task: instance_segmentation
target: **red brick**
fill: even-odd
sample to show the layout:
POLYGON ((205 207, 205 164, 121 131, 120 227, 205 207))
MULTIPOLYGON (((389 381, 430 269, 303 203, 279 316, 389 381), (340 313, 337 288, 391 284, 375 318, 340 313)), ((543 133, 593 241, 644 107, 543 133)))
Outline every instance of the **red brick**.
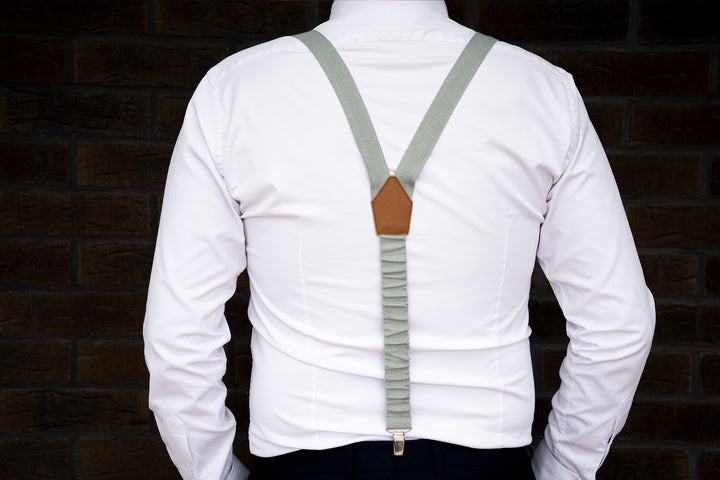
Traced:
POLYGON ((594 52, 557 52, 553 63, 571 72, 580 91, 585 95, 658 96, 663 95, 703 96, 707 94, 709 81, 711 56, 709 52, 619 52, 598 51, 594 52))
POLYGON ((700 384, 702 395, 720 395, 720 354, 706 354, 702 356, 700 372, 700 384))
POLYGON ((75 82, 99 85, 124 86, 137 87, 141 86, 194 88, 208 69, 230 54, 226 46, 210 44, 193 44, 145 42, 123 42, 98 39, 88 39, 74 41, 75 55, 75 82))
POLYGON ((717 297, 720 296, 720 256, 711 256, 706 259, 705 284, 705 295, 713 297, 717 297))
POLYGON ((199 3, 192 0, 158 0, 156 6, 156 29, 158 34, 203 37, 228 37, 247 36, 254 39, 265 37, 269 38, 302 32, 312 27, 308 23, 308 2, 291 2, 279 0, 251 0, 240 2, 225 0, 199 3))
POLYGON ((478 3, 478 14, 477 27, 481 32, 512 43, 598 42, 607 41, 624 41, 627 37, 629 21, 629 3, 618 0, 599 2, 577 2, 570 0, 552 0, 541 2, 529 0, 521 0, 510 2, 503 0, 484 0, 478 3))
POLYGON ((657 317, 654 339, 655 345, 692 346, 720 346, 720 305, 664 304, 659 302, 656 307, 657 317))
POLYGON ((45 141, 27 142, 0 141, 0 183, 67 185, 69 181, 68 170, 68 148, 66 143, 45 141))
POLYGON ((11 438, 2 438, 0 442, 0 478, 9 480, 60 479, 67 478, 68 472, 68 460, 70 453, 70 443, 68 439, 11 438))
POLYGON ((690 393, 691 383, 691 362, 690 355, 685 353, 664 353, 652 352, 649 357, 638 388, 638 393, 672 394, 670 393, 682 394, 686 394, 690 393))
POLYGON ((625 118, 625 105, 614 103, 591 103, 586 105, 589 116, 594 126, 603 145, 606 147, 620 146, 622 143, 625 118))
POLYGON ((695 295, 697 291, 696 283, 697 273, 697 257, 690 255, 654 254, 650 255, 641 255, 641 261, 646 281, 653 294, 657 296, 695 295))
POLYGON ((10 242, 0 242, 0 284, 22 285, 68 285, 70 281, 70 243, 20 242, 10 242))
POLYGON ((698 458, 698 462, 699 466, 698 471, 698 480, 717 480, 720 476, 720 452, 716 451, 708 451, 706 452, 701 452, 698 458))
POLYGON ((701 104, 638 104, 632 106, 632 117, 631 140, 632 145, 637 146, 716 147, 720 146, 720 104, 705 103, 701 104))
POLYGON ((123 195, 103 194, 15 191, 0 192, 0 216, 4 219, 0 228, 0 234, 13 235, 65 235, 122 236, 137 237, 150 235, 150 213, 149 196, 137 194, 127 194, 123 195))
POLYGON ((158 135, 160 138, 174 140, 177 138, 180 128, 182 124, 189 100, 188 96, 172 96, 158 95, 158 135))
POLYGON ((704 443, 710 445, 720 445, 720 404, 716 403, 688 402, 670 401, 636 400, 631 410, 627 423, 617 439, 626 440, 635 440, 665 442, 670 438, 674 442, 704 443))
POLYGON ((0 128, 10 133, 49 135, 91 135, 133 137, 149 137, 151 133, 151 103, 149 94, 72 91, 11 90, 6 88, 0 88, 0 128))
POLYGON ((80 341, 78 345, 78 378, 79 382, 98 383, 112 383, 123 382, 148 384, 148 373, 144 362, 143 345, 141 341, 109 341, 80 341))
POLYGON ((56 38, 46 38, 34 36, 0 36, 0 81, 19 82, 48 82, 63 83, 66 79, 65 44, 64 40, 56 38))
POLYGON ((14 390, 6 389, 0 391, 0 410, 4 413, 0 418, 0 432, 75 431, 80 432, 118 430, 136 431, 148 429, 150 412, 147 407, 147 390, 54 389, 33 390, 29 389, 20 389, 14 390))
POLYGON ((720 195, 720 156, 716 156, 712 158, 711 164, 711 168, 708 182, 709 188, 709 194, 716 196, 720 195))
POLYGON ((77 173, 79 185, 118 188, 160 188, 164 186, 167 170, 172 152, 172 146, 139 144, 108 144, 80 143, 77 150, 77 173))
POLYGON ((603 465, 597 473, 597 480, 639 479, 668 480, 689 479, 689 461, 687 452, 683 450, 652 448, 639 448, 613 447, 603 465))
POLYGON ((702 160, 700 156, 668 156, 646 155, 610 155, 609 160, 622 197, 673 197, 677 198, 690 197, 697 197, 701 194, 702 182, 702 160))
POLYGON ((154 244, 118 243, 88 243, 79 245, 79 281, 81 285, 136 285, 143 286, 148 285, 154 250, 154 244))
POLYGON ((626 209, 637 246, 667 247, 715 247, 720 246, 720 205, 629 205, 626 209))
POLYGON ((97 438, 80 438, 78 442, 78 479, 108 479, 151 478, 155 480, 176 479, 180 476, 170 460, 165 446, 159 437, 101 437, 97 438))
POLYGON ((682 2, 671 0, 640 0, 639 9, 638 40, 643 43, 684 43, 711 42, 720 40, 720 30, 716 27, 720 22, 720 10, 717 3, 713 0, 686 0, 682 2))
POLYGON ((142 324, 145 307, 146 294, 142 293, 116 292, 32 292, 0 291, 0 334, 91 335, 140 335, 142 331, 142 324))
POLYGON ((0 340, 0 384, 9 383, 17 384, 39 382, 65 382, 70 381, 70 359, 72 347, 70 341, 64 340, 0 340))
POLYGON ((34 30, 75 31, 135 33, 147 33, 147 11, 146 0, 124 0, 120 2, 74 2, 62 1, 50 2, 43 0, 26 0, 21 2, 3 2, 3 13, 0 17, 0 28, 13 28, 27 31, 34 30))

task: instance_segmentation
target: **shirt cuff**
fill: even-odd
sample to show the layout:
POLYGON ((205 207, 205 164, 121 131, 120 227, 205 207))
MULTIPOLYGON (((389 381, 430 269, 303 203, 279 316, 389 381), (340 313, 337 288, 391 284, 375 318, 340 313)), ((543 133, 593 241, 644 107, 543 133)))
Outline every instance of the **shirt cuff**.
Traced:
POLYGON ((237 457, 233 456, 231 469, 227 478, 227 480, 247 480, 249 477, 250 471, 241 463, 237 457))
POLYGON ((560 464, 552 453, 544 439, 533 454, 532 463, 533 470, 537 480, 581 480, 579 476, 569 470, 564 465, 560 464))

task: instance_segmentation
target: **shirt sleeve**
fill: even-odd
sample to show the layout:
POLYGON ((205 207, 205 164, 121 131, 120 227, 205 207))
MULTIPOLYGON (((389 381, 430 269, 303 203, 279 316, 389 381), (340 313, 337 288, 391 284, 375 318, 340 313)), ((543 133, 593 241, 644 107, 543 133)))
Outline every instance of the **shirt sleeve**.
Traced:
POLYGON ((238 206, 228 193, 221 171, 220 122, 220 105, 210 79, 206 76, 192 97, 172 156, 165 189, 159 229, 149 288, 144 328, 146 362, 150 373, 149 403, 171 458, 184 479, 245 479, 249 473, 231 453, 237 423, 225 404, 227 389, 222 381, 227 362, 223 346, 231 339, 224 313, 224 303, 234 294, 237 277, 246 267, 243 226, 238 206))
POLYGON ((533 459, 533 467, 538 480, 591 480, 603 462, 613 440, 624 424, 651 345, 655 321, 653 298, 646 285, 626 216, 608 161, 579 94, 569 80, 570 113, 575 129, 565 169, 550 191, 538 246, 538 260, 565 315, 569 342, 566 356, 560 368, 561 385, 552 400, 552 408, 544 437, 533 459))

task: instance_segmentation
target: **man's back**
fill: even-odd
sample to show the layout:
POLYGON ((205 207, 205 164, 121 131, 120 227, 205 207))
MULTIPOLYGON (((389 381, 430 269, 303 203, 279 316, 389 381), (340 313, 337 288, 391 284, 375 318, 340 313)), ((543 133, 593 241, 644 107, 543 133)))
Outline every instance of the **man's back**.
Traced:
MULTIPOLYGON (((534 400, 527 307, 531 275, 537 254, 568 318, 576 349, 563 368, 566 376, 550 423, 556 429, 550 448, 566 469, 595 469, 604 453, 588 454, 588 450, 605 447, 613 431, 618 401, 632 393, 644 359, 651 306, 609 167, 569 75, 521 49, 498 42, 477 72, 418 178, 414 191, 412 222, 407 242, 412 430, 408 438, 426 438, 486 449, 529 445, 534 400), (618 366, 582 366, 594 356, 607 361, 610 350, 619 358, 631 356, 629 381, 619 382, 611 374, 618 366), (589 436, 574 455, 575 442, 562 451, 563 435, 573 435, 584 421, 595 425, 581 433, 589 436), (595 406, 584 403, 587 395, 594 396, 595 406)), ((227 334, 219 307, 232 292, 235 278, 246 265, 252 286, 249 316, 254 326, 250 440, 253 453, 266 458, 299 449, 323 449, 360 441, 386 439, 379 246, 373 222, 368 174, 337 98, 324 73, 306 47, 295 38, 286 37, 238 53, 212 69, 197 89, 180 137, 169 176, 148 311, 165 309, 177 293, 198 301, 182 301, 163 316, 176 316, 177 336, 161 333, 169 351, 181 344, 185 324, 201 319, 216 359, 202 359, 190 377, 206 377, 224 362, 218 351, 227 334)), ((394 171, 442 81, 473 32, 448 20, 443 2, 337 2, 330 21, 318 27, 344 58, 367 106, 390 171, 394 171)), ((192 410, 198 413, 180 422, 199 429, 224 400, 224 388, 216 381, 200 394, 210 405, 199 407, 200 398, 187 397, 182 408, 177 407, 178 393, 164 381, 151 391, 162 432, 164 411, 192 410)), ((217 446, 188 433, 189 450, 203 452, 217 446)), ((147 362, 161 362, 163 347, 151 347, 147 362)))

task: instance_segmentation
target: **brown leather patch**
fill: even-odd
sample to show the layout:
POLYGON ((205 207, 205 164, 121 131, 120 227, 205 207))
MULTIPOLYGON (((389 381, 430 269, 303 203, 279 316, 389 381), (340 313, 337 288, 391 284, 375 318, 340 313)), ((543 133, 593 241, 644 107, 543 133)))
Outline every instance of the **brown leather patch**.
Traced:
POLYGON ((412 209, 412 201, 405 191, 397 177, 391 175, 371 202, 377 235, 407 235, 409 231, 412 209))

